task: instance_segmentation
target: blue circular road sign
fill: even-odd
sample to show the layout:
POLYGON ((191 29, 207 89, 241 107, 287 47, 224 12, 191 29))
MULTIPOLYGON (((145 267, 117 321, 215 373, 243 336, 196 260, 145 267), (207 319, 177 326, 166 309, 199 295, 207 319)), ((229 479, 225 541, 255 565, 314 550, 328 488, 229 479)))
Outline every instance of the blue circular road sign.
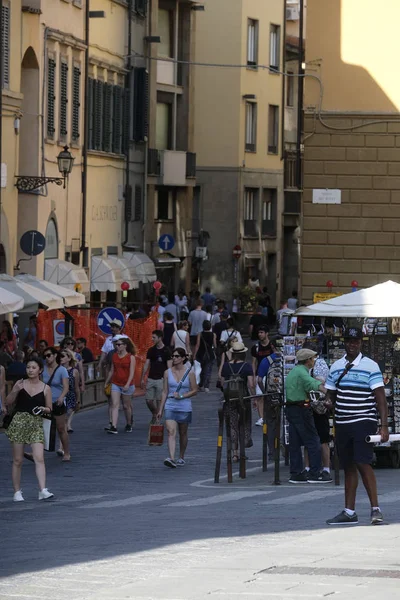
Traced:
POLYGON ((120 310, 113 307, 107 307, 109 308, 102 309, 98 315, 98 327, 103 333, 107 335, 111 335, 110 323, 114 320, 119 320, 122 324, 122 328, 125 323, 125 319, 123 314, 120 310))
POLYGON ((162 234, 164 235, 161 235, 158 241, 158 246, 164 251, 168 251, 172 249, 174 247, 175 243, 175 239, 171 235, 167 234, 162 234))

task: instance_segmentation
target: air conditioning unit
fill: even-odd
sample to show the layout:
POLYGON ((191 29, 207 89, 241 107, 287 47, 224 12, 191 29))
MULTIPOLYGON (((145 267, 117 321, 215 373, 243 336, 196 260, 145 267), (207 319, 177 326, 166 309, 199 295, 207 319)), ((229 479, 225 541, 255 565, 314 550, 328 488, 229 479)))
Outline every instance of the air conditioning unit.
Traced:
POLYGON ((299 20, 299 9, 296 7, 287 7, 286 10, 286 20, 291 21, 295 21, 299 20))

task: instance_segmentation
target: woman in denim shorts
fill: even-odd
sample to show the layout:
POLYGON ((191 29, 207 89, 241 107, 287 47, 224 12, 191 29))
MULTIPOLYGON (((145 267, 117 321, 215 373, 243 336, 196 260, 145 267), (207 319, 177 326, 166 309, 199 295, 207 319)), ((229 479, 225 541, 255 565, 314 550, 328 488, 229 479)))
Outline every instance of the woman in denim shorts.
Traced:
POLYGON ((166 426, 168 434, 168 447, 170 455, 164 462, 165 466, 172 468, 185 465, 184 455, 188 444, 188 427, 192 420, 192 407, 191 398, 197 394, 197 385, 194 372, 191 367, 191 363, 187 359, 186 351, 182 348, 177 348, 173 351, 172 358, 172 367, 164 372, 163 388, 163 392, 159 411, 157 415, 157 419, 161 419, 165 406, 165 414, 166 426), (176 434, 179 429, 180 458, 175 462, 176 440, 176 434))
POLYGON ((136 350, 134 344, 127 336, 120 335, 114 337, 113 340, 116 351, 112 357, 112 362, 110 371, 105 382, 105 388, 111 382, 111 420, 110 427, 106 429, 108 434, 117 434, 118 415, 121 397, 126 420, 125 432, 132 432, 133 417, 132 406, 132 397, 136 388, 133 383, 135 371, 135 358, 136 350))

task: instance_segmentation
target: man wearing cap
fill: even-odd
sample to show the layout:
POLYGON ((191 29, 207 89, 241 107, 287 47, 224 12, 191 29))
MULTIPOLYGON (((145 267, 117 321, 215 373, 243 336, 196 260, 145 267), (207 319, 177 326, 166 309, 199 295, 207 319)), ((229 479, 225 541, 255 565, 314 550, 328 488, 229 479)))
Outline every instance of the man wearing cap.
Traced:
POLYGON ((355 508, 356 492, 358 484, 358 472, 360 474, 371 504, 371 525, 382 524, 383 518, 378 502, 376 478, 371 465, 373 458, 373 445, 365 441, 366 436, 375 434, 378 430, 377 411, 378 407, 381 422, 379 432, 384 443, 389 439, 387 420, 387 405, 382 374, 377 363, 361 353, 363 333, 360 329, 351 328, 344 332, 346 355, 332 365, 326 385, 328 391, 326 403, 335 407, 335 435, 339 458, 345 473, 345 509, 326 523, 330 525, 350 525, 359 523, 355 508))
POLYGON ((309 391, 320 391, 325 393, 326 389, 322 383, 310 376, 309 371, 313 368, 317 354, 314 350, 302 349, 297 352, 296 356, 298 363, 289 373, 285 381, 286 401, 286 414, 289 426, 290 483, 328 483, 332 481, 330 474, 325 471, 321 471, 321 443, 314 422, 312 411, 308 396, 309 391), (307 448, 310 464, 310 470, 307 474, 303 469, 303 458, 301 450, 302 445, 307 448))
POLYGON ((122 322, 118 319, 113 319, 109 324, 111 332, 111 335, 107 337, 101 349, 101 354, 99 363, 98 368, 99 372, 101 373, 105 361, 107 357, 108 353, 114 350, 113 337, 120 334, 122 327, 122 322))

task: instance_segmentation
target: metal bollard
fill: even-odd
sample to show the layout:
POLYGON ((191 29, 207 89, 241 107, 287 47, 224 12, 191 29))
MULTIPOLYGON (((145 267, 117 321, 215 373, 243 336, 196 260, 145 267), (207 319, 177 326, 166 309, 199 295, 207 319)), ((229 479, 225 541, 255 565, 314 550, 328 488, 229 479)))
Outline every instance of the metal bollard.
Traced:
POLYGON ((220 470, 221 466, 222 453, 223 437, 224 420, 225 406, 225 402, 222 407, 218 411, 219 425, 218 430, 217 449, 215 470, 214 483, 219 483, 220 470))
POLYGON ((334 452, 333 461, 335 477, 334 478, 335 486, 339 486, 340 484, 340 467, 338 454, 337 449, 336 441, 335 439, 336 427, 335 418, 333 421, 333 428, 334 448, 334 452))
POLYGON ((245 480, 246 476, 246 467, 245 444, 245 409, 243 403, 239 402, 238 408, 239 418, 239 425, 238 429, 239 437, 239 453, 240 458, 239 469, 239 477, 245 480))
POLYGON ((230 416, 228 408, 226 408, 225 413, 226 434, 227 442, 227 471, 228 483, 233 483, 232 462, 232 446, 231 433, 230 416))
POLYGON ((263 397, 263 435, 262 458, 262 471, 265 472, 267 471, 268 443, 268 435, 267 412, 267 398, 265 394, 263 397))
POLYGON ((274 445, 275 458, 274 479, 274 485, 280 485, 280 449, 281 433, 280 435, 281 429, 281 403, 276 408, 276 425, 274 445))

